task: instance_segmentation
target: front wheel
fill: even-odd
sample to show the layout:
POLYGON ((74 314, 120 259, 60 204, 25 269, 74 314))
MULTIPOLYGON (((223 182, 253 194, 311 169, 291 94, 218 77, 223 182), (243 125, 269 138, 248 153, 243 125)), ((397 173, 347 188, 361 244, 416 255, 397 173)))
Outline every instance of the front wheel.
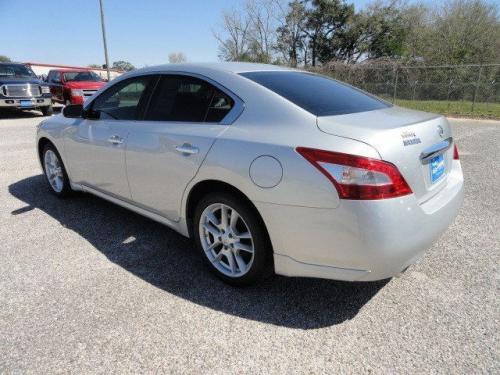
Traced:
POLYGON ((47 181, 52 192, 59 197, 69 196, 72 191, 68 176, 59 154, 53 145, 48 144, 43 148, 42 160, 44 172, 47 181))
POLYGON ((198 204, 195 211, 193 234, 197 245, 208 267, 220 278, 230 284, 239 286, 252 284, 271 274, 273 270, 272 263, 272 251, 267 232, 262 221, 253 207, 243 201, 225 193, 213 193, 203 198, 198 204))
POLYGON ((52 116, 53 114, 53 106, 51 105, 45 107, 41 107, 41 109, 43 116, 52 116))

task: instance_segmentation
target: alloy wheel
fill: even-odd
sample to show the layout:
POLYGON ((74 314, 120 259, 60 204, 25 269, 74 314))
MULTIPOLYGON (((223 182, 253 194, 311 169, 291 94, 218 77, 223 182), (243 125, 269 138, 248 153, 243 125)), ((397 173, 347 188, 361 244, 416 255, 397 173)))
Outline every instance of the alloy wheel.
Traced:
POLYGON ((254 258, 254 241, 249 227, 239 213, 233 208, 225 204, 219 203, 214 203, 205 208, 201 215, 199 225, 199 233, 202 246, 205 253, 209 260, 218 271, 229 277, 240 277, 246 274, 251 268, 254 258))
POLYGON ((56 193, 61 193, 64 187, 64 177, 63 173, 62 166, 57 156, 54 151, 49 149, 45 153, 44 158, 44 162, 45 172, 50 185, 56 193))

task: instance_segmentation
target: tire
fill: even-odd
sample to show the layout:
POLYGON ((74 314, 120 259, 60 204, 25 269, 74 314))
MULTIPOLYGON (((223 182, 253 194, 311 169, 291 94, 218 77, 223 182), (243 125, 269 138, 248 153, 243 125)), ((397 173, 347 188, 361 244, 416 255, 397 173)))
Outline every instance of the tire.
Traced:
POLYGON ((0 109, 0 118, 10 117, 14 113, 15 109, 14 110, 11 108, 4 108, 0 109))
POLYGON ((46 144, 42 153, 42 163, 44 174, 50 190, 52 193, 61 198, 69 196, 73 192, 71 188, 69 179, 65 168, 59 153, 52 144, 46 144), (57 176, 53 177, 54 173, 50 174, 50 168, 54 168, 53 172, 56 172, 57 176))
POLYGON ((41 107, 41 109, 43 116, 52 116, 53 114, 53 106, 51 105, 45 107, 41 107))
POLYGON ((211 193, 202 198, 198 203, 195 209, 192 232, 197 246, 204 261, 211 271, 218 277, 227 283, 236 286, 243 286, 253 284, 273 274, 272 247, 264 224, 255 209, 241 199, 227 193, 211 193), (223 210, 225 211, 226 225, 223 224, 223 210), (234 211, 237 215, 233 216, 234 211))

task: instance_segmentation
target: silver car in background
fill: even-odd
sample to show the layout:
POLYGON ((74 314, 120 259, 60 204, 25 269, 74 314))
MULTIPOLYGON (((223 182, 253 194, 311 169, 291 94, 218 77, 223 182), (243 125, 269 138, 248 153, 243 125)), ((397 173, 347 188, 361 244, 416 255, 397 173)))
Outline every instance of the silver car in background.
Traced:
POLYGON ((384 279, 398 274, 417 260, 454 220, 463 201, 463 177, 457 150, 447 120, 441 116, 399 108, 345 84, 319 75, 277 66, 239 63, 165 65, 137 70, 117 78, 82 106, 67 106, 63 114, 43 121, 38 128, 37 141, 39 159, 52 192, 63 197, 74 191, 89 192, 164 224, 193 239, 209 268, 225 281, 237 285, 249 284, 269 274, 361 281, 384 279))

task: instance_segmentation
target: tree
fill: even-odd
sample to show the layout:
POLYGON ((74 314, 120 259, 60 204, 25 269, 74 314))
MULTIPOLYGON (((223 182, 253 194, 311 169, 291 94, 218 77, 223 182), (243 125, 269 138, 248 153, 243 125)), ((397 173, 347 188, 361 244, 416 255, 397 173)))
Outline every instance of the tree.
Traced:
POLYGON ((246 14, 242 14, 234 9, 230 11, 224 11, 222 14, 222 32, 214 32, 214 36, 219 42, 219 58, 226 61, 244 61, 248 59, 247 57, 249 48, 248 45, 248 31, 250 24, 250 22, 246 14))
POLYGON ((304 31, 308 38, 311 51, 311 60, 312 66, 315 66, 318 60, 323 63, 333 59, 337 58, 337 51, 341 37, 346 31, 349 19, 354 15, 354 6, 346 4, 344 0, 311 0, 311 7, 307 12, 307 17, 306 26, 304 31))
POLYGON ((302 60, 305 65, 307 65, 307 44, 305 39, 306 37, 304 31, 306 19, 306 10, 304 5, 300 0, 295 0, 288 4, 287 12, 284 17, 284 22, 277 30, 277 38, 276 49, 282 53, 285 60, 292 66, 296 67, 301 60, 300 56, 301 52, 304 53, 302 60))
POLYGON ((250 26, 248 35, 249 39, 250 54, 253 61, 265 63, 272 63, 277 37, 276 31, 277 27, 276 20, 278 13, 278 3, 274 0, 254 0, 246 2, 246 12, 250 21, 250 26))
POLYGON ((408 33, 409 25, 404 23, 404 18, 401 10, 403 6, 399 0, 392 0, 387 3, 382 1, 378 1, 369 5, 365 11, 360 13, 358 19, 362 30, 358 44, 365 44, 359 48, 360 52, 365 54, 364 58, 371 59, 375 59, 385 57, 399 57, 403 54, 405 42, 408 33))
POLYGON ((91 68, 96 68, 101 69, 102 67, 102 65, 96 64, 89 64, 88 67, 91 68))
POLYGON ((11 59, 9 57, 2 55, 0 55, 0 62, 11 62, 11 59))
POLYGON ((326 64, 332 61, 355 63, 368 60, 393 59, 409 62, 423 62, 427 64, 456 64, 496 62, 500 60, 500 35, 499 6, 490 0, 446 0, 433 7, 405 0, 374 0, 363 9, 356 12, 353 5, 344 0, 293 0, 283 7, 284 0, 248 0, 243 7, 222 13, 222 30, 214 34, 219 42, 219 57, 224 60, 274 63, 282 61, 292 66, 326 64))
POLYGON ((457 64, 498 62, 500 57, 500 30, 498 6, 493 3, 489 3, 483 0, 455 0, 445 3, 433 16, 433 32, 431 38, 428 42, 432 47, 432 54, 425 56, 426 60, 436 63, 457 64))
POLYGON ((414 5, 406 8, 402 11, 403 24, 408 25, 404 46, 404 56, 411 60, 421 61, 427 64, 447 64, 490 63, 500 61, 500 28, 498 6, 493 3, 483 0, 450 0, 435 8, 429 8, 421 4, 414 5))
POLYGON ((403 43, 403 56, 412 62, 420 59, 429 53, 430 44, 432 29, 432 22, 429 17, 430 11, 426 5, 421 3, 409 6, 402 9, 401 14, 403 24, 408 26, 405 39, 403 43))
POLYGON ((276 32, 278 24, 277 16, 278 10, 278 0, 247 0, 242 9, 234 9, 222 12, 222 22, 218 30, 213 32, 214 36, 219 42, 219 58, 228 61, 245 61, 269 63, 273 62, 274 58, 274 51, 276 44, 276 32))
POLYGON ((187 59, 184 53, 180 52, 176 52, 178 53, 171 53, 168 55, 168 59, 169 63, 183 63, 187 61, 187 59))
POLYGON ((126 71, 130 71, 135 69, 135 68, 131 63, 126 61, 120 60, 121 61, 117 61, 113 62, 112 67, 114 69, 126 71))

